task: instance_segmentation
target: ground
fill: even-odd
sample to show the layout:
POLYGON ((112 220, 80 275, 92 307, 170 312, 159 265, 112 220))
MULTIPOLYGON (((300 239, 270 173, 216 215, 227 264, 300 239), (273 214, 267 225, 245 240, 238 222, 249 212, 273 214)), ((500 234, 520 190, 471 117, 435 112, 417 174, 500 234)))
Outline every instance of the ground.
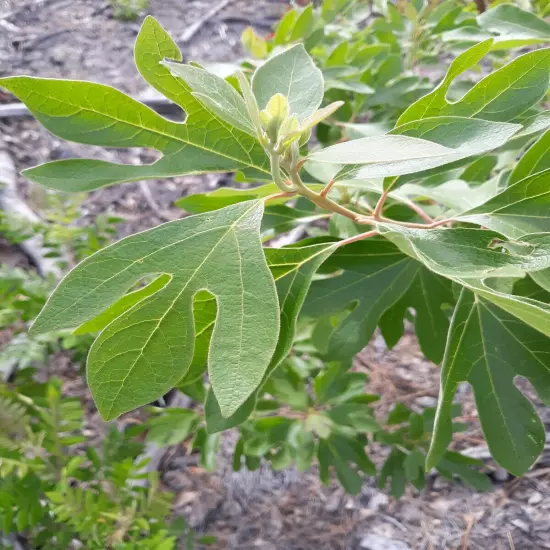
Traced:
MULTIPOLYGON (((493 490, 483 494, 431 475, 426 489, 420 492, 410 490, 399 502, 392 500, 369 479, 358 497, 346 496, 338 486, 322 487, 314 470, 301 475, 293 470, 273 473, 266 467, 257 472, 231 472, 230 457, 236 434, 225 433, 217 471, 211 474, 199 468, 196 455, 188 455, 183 447, 169 448, 161 464, 164 485, 175 493, 174 513, 184 515, 198 531, 216 536, 218 540, 208 548, 254 550, 338 550, 363 548, 373 550, 515 549, 522 550, 550 548, 550 455, 543 456, 532 472, 520 480, 512 478, 489 462, 487 467, 494 481, 493 490)), ((0 74, 30 74, 45 77, 82 78, 110 84, 139 97, 150 93, 133 65, 132 46, 139 28, 139 20, 126 22, 113 19, 111 3, 98 0, 0 0, 0 74)), ((235 0, 203 24, 190 41, 181 40, 187 30, 217 4, 217 0, 151 0, 147 12, 156 17, 179 42, 185 59, 200 61, 236 60, 242 53, 238 36, 245 27, 252 24, 259 33, 267 33, 288 3, 275 0, 235 0)), ((172 202, 181 196, 231 183, 230 174, 201 177, 191 176, 121 185, 91 193, 81 206, 82 218, 79 223, 90 223, 100 213, 111 212, 126 219, 118 228, 120 237, 182 215, 172 202)), ((397 397, 416 410, 434 404, 438 391, 438 367, 424 360, 413 337, 407 334, 394 350, 388 351, 379 335, 359 356, 354 367, 370 374, 369 391, 383 394, 377 412, 382 415, 397 397)), ((52 159, 81 156, 128 162, 152 162, 151 151, 92 148, 63 142, 50 135, 30 118, 0 118, 0 128, 18 170, 52 159)), ((81 376, 65 356, 52 357, 48 370, 62 376, 66 393, 79 396, 87 406, 87 435, 100 438, 103 428, 81 376)), ((455 440, 455 446, 484 456, 484 445, 468 386, 459 391, 470 429, 455 440)), ((39 214, 46 199, 43 192, 19 176, 18 190, 39 214)), ((383 451, 374 447, 372 451, 377 461, 383 460, 383 451)), ((546 424, 550 426, 550 415, 541 409, 546 424)), ((7 95, 0 96, 0 102, 12 101, 7 95)))

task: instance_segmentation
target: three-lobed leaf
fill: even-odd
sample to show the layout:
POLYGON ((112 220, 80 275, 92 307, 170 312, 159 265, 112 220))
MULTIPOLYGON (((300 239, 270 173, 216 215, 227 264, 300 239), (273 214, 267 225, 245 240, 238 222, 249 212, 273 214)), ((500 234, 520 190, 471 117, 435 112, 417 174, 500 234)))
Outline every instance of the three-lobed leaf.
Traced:
POLYGON ((517 375, 523 376, 531 381, 544 401, 550 404, 550 340, 546 337, 493 304, 464 289, 455 310, 449 334, 441 378, 441 388, 433 439, 427 461, 427 468, 434 466, 444 454, 452 436, 450 407, 460 382, 467 381, 472 385, 482 427, 492 455, 498 463, 516 475, 522 475, 530 468, 542 450, 545 442, 545 431, 533 405, 518 389, 514 382, 517 375))
POLYGON ((71 159, 53 162, 25 171, 25 175, 31 180, 51 188, 67 191, 87 191, 114 183, 208 171, 228 171, 248 168, 268 175, 267 157, 261 146, 249 133, 220 118, 219 111, 211 111, 212 99, 203 103, 204 97, 193 95, 192 89, 183 79, 172 75, 169 69, 160 63, 166 58, 181 62, 181 53, 171 38, 153 18, 147 17, 136 41, 136 64, 141 74, 148 83, 184 109, 188 115, 184 123, 177 123, 166 119, 142 104, 119 91, 104 85, 80 81, 44 79, 29 77, 12 77, 0 79, 0 84, 26 103, 33 114, 48 130, 64 139, 94 145, 121 147, 151 147, 164 155, 153 164, 140 166, 126 165, 90 159, 71 159))
POLYGON ((340 324, 332 330, 328 340, 327 359, 343 360, 351 357, 361 350, 369 341, 383 313, 405 293, 421 265, 404 254, 390 242, 379 238, 344 246, 329 258, 323 267, 326 272, 334 272, 334 276, 315 281, 312 285, 304 306, 303 315, 314 318, 335 315, 351 310, 340 324))
POLYGON ((503 67, 485 77, 468 91, 465 95, 455 102, 449 102, 446 96, 449 88, 455 78, 478 62, 489 50, 493 40, 488 40, 474 46, 455 59, 442 82, 436 89, 413 104, 400 116, 397 126, 426 117, 445 116, 473 117, 493 121, 509 121, 520 115, 544 97, 548 89, 550 74, 550 49, 535 50, 518 57, 503 67))
POLYGON ((232 415, 256 388, 262 379, 277 345, 279 328, 279 308, 274 284, 261 248, 259 233, 264 201, 256 200, 233 205, 209 214, 202 214, 167 223, 150 230, 125 238, 84 260, 59 285, 32 327, 34 334, 79 325, 107 308, 137 282, 147 275, 166 274, 172 278, 164 287, 120 315, 104 329, 91 348, 87 363, 88 381, 98 408, 107 420, 157 398, 176 384, 185 374, 192 360, 194 347, 193 298, 201 290, 207 290, 216 297, 218 309, 209 349, 209 370, 211 382, 225 416, 232 415))

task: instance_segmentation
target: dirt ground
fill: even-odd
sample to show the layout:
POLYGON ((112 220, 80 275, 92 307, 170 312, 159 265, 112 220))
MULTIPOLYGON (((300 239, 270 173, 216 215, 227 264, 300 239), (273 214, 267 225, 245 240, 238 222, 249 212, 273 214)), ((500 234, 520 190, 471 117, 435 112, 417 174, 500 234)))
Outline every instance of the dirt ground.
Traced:
MULTIPOLYGON (((174 513, 184 515, 197 531, 218 537, 208 548, 254 550, 449 550, 550 549, 550 455, 544 456, 529 474, 519 481, 487 462, 494 482, 493 490, 482 494, 432 475, 426 489, 420 492, 411 490, 397 503, 377 488, 374 480, 367 481, 359 497, 346 496, 338 486, 322 487, 314 470, 301 475, 292 469, 275 473, 264 467, 256 472, 232 472, 230 466, 235 433, 225 433, 216 473, 202 471, 195 455, 187 455, 184 448, 171 448, 162 463, 164 485, 175 493, 174 513)), ((132 47, 141 21, 122 22, 113 18, 111 3, 99 0, 0 0, 0 75, 21 74, 93 80, 118 87, 134 96, 148 93, 133 64, 132 47)), ((187 29, 216 5, 218 0, 150 0, 149 14, 154 15, 179 42, 185 59, 199 61, 237 60, 242 54, 238 36, 248 24, 265 35, 289 3, 277 0, 235 0, 203 24, 193 38, 184 44, 181 38, 187 29)), ((172 202, 181 196, 232 183, 229 175, 210 176, 191 176, 120 185, 91 193, 81 206, 82 223, 91 223, 98 214, 108 211, 126 219, 119 227, 120 237, 182 215, 172 202)), ((357 358, 356 367, 371 375, 367 391, 382 393, 379 413, 398 397, 414 409, 434 405, 438 390, 438 368, 423 359, 413 336, 407 335, 394 350, 388 351, 379 336, 357 358)), ((59 141, 30 118, 0 119, 0 127, 18 170, 53 159, 84 156, 131 163, 151 162, 150 151, 93 148, 59 141)), ((89 435, 101 433, 101 425, 81 376, 63 357, 53 357, 49 368, 64 376, 66 393, 80 396, 87 404, 89 435)), ((455 446, 483 453, 484 446, 468 386, 459 391, 470 430, 456 438, 455 446)), ((19 191, 39 215, 45 192, 31 185, 20 175, 19 191)), ((383 451, 372 449, 378 460, 383 460, 383 451)), ((0 92, 0 103, 13 100, 0 92)), ((549 427, 550 413, 540 410, 549 427)))

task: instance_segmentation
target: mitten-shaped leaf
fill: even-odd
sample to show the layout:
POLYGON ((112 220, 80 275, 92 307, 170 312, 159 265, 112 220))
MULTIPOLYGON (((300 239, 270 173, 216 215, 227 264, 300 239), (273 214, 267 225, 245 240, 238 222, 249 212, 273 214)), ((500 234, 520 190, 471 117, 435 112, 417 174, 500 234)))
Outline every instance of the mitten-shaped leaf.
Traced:
POLYGON ((420 99, 408 108, 400 117, 397 124, 401 125, 405 123, 427 117, 448 116, 473 117, 486 120, 499 121, 510 121, 537 103, 547 93, 550 77, 550 48, 532 51, 518 57, 503 67, 484 78, 468 91, 465 95, 455 102, 449 102, 446 97, 447 92, 454 79, 463 72, 478 62, 489 51, 493 40, 488 40, 474 46, 455 59, 441 84, 432 92, 420 99))

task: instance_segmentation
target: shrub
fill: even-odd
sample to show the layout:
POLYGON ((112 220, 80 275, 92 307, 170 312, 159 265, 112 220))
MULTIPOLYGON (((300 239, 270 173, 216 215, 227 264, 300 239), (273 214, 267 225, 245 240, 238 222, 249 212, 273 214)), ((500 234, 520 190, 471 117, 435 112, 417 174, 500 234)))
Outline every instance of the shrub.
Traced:
POLYGON ((470 467, 478 463, 447 449, 458 425, 453 398, 461 381, 472 385, 483 431, 495 460, 517 476, 529 469, 544 447, 545 430, 531 401, 513 384, 517 375, 528 379, 546 403, 550 384, 550 219, 548 215, 550 172, 550 116, 541 107, 549 86, 550 49, 533 49, 507 62, 510 49, 549 41, 550 25, 513 5, 499 5, 477 17, 454 2, 376 3, 382 15, 364 28, 354 1, 326 0, 319 9, 289 10, 268 42, 248 31, 242 41, 260 61, 248 60, 226 80, 196 64, 183 64, 177 46, 155 19, 146 18, 136 41, 135 62, 145 81, 187 112, 185 123, 171 122, 112 87, 86 82, 17 77, 1 78, 0 84, 20 98, 47 129, 62 138, 94 145, 155 148, 163 156, 152 165, 137 166, 82 159, 56 161, 24 171, 29 179, 53 189, 80 192, 129 181, 204 172, 236 172, 236 180, 261 184, 244 190, 226 189, 185 197, 177 204, 193 215, 132 235, 84 259, 57 287, 31 328, 32 335, 76 327, 76 333, 99 333, 88 355, 87 377, 96 404, 105 421, 153 401, 176 386, 204 404, 204 419, 187 412, 157 423, 156 437, 173 442, 169 432, 182 423, 182 438, 195 432, 194 443, 210 466, 219 431, 240 425, 234 465, 255 469, 263 456, 277 469, 294 462, 304 470, 317 459, 322 480, 329 481, 331 469, 349 492, 359 491, 362 475, 373 475, 376 469, 365 452, 371 439, 389 446, 389 455, 379 475, 381 486, 390 478, 393 494, 400 496, 406 480, 421 488, 426 468, 484 487, 487 481, 470 467), (429 360, 442 365, 438 410, 413 411, 398 403, 384 422, 376 421, 370 404, 377 398, 365 393, 366 376, 352 368, 353 357, 369 342, 377 326, 390 348, 403 336, 405 318, 414 326, 422 351, 429 360), (450 50, 457 54, 437 87, 419 73, 450 50), (281 249, 261 245, 298 226, 309 236, 281 249), (466 71, 488 61, 500 67, 475 83, 462 80, 466 71))

